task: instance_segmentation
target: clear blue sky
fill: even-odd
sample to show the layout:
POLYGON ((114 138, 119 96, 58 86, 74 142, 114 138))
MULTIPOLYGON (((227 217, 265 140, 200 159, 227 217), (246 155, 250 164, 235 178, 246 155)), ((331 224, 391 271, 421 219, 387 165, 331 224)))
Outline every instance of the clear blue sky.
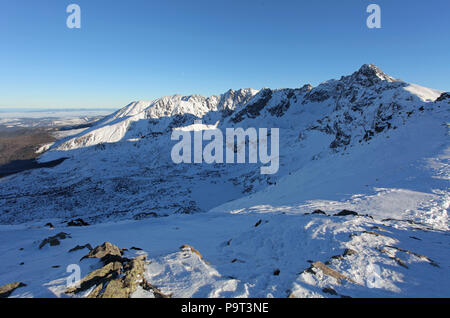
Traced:
POLYGON ((119 108, 133 100, 146 100, 177 93, 185 95, 196 93, 204 95, 220 94, 230 88, 299 87, 307 82, 316 85, 323 81, 353 72, 365 63, 375 63, 389 74, 407 81, 442 90, 450 90, 450 1, 446 0, 370 0, 316 0, 312 1, 256 0, 163 0, 0 0, 0 107, 98 107, 119 108), (371 3, 380 4, 382 11, 382 29, 367 29, 366 24, 366 7, 371 3), (82 28, 78 30, 66 28, 66 6, 72 3, 80 5, 82 12, 82 28))

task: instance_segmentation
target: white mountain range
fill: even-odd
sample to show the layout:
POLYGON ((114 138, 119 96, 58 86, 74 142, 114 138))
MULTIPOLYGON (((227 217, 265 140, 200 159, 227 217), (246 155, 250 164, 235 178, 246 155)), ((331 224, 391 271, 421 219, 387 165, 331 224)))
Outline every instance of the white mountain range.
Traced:
MULTIPOLYGON (((79 262, 80 254, 68 254, 67 250, 77 244, 97 245, 109 241, 121 247, 139 246, 151 261, 145 272, 146 279, 165 293, 178 297, 376 297, 421 296, 448 297, 450 293, 448 212, 449 202, 449 128, 450 94, 395 79, 373 65, 363 65, 359 70, 338 80, 330 80, 315 87, 308 85, 293 89, 230 90, 219 96, 168 96, 152 101, 134 102, 97 122, 77 135, 61 139, 39 158, 41 163, 67 157, 64 162, 53 168, 32 170, 0 179, 0 250, 4 256, 7 270, 0 274, 0 285, 21 280, 28 286, 16 290, 12 296, 62 296, 66 265, 79 262), (174 164, 169 156, 174 143, 170 137, 173 129, 192 125, 195 120, 202 120, 206 128, 279 128, 280 169, 276 175, 260 175, 260 164, 174 164), (36 248, 36 241, 48 236, 47 221, 73 236, 55 247, 36 248), (192 245, 203 254, 202 258, 177 251, 181 244, 192 245), (67 228, 65 221, 81 218, 92 225, 86 227, 67 228), (353 211, 360 215, 332 216, 343 210, 353 211), (62 267, 51 271, 55 262, 62 267), (19 246, 30 253, 19 252, 19 246)), ((140 288, 132 296, 153 297, 153 293, 140 288)))

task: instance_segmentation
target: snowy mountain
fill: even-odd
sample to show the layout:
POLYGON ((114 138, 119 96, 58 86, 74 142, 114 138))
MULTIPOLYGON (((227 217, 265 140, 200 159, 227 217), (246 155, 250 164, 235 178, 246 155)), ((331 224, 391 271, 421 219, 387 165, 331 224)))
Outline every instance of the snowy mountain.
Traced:
MULTIPOLYGON (((293 89, 231 90, 219 96, 170 96, 147 102, 134 102, 101 120, 80 134, 60 140, 39 159, 43 162, 68 158, 55 168, 34 170, 0 179, 0 223, 1 249, 7 260, 8 273, 0 274, 0 284, 29 278, 28 286, 17 290, 17 296, 60 296, 64 270, 38 275, 56 259, 62 265, 77 263, 81 254, 66 255, 71 245, 91 243, 92 247, 108 240, 121 247, 140 246, 152 262, 146 269, 145 278, 165 293, 178 297, 311 297, 450 296, 448 213, 449 200, 449 124, 450 94, 394 79, 373 65, 363 65, 359 70, 338 80, 331 80, 314 87, 307 85, 293 89), (260 164, 174 164, 170 156, 174 142, 170 138, 173 129, 191 129, 195 120, 202 120, 204 131, 214 127, 224 131, 228 128, 280 128, 280 171, 273 175, 260 174, 260 164), (60 246, 37 250, 35 245, 49 230, 42 226, 48 222, 71 233, 71 239, 62 241, 60 246), (48 252, 48 259, 32 269, 17 266, 18 258, 30 262, 48 252), (67 221, 81 217, 93 226, 67 229, 67 221), (192 245, 203 254, 203 258, 177 248, 183 244, 192 245), (32 251, 24 257, 17 253, 19 245, 32 251), (37 288, 47 283, 48 289, 37 288)), ((139 286, 133 296, 155 296, 139 286)))

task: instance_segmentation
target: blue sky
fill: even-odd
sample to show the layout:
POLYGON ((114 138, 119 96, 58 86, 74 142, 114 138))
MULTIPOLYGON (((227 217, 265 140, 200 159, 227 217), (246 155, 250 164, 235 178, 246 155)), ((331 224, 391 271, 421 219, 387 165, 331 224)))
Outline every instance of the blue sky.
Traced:
POLYGON ((98 0, 0 0, 0 108, 31 107, 49 108, 98 107, 119 108, 134 100, 148 100, 177 93, 185 95, 194 94, 210 95, 244 87, 261 88, 299 87, 306 83, 316 85, 323 81, 351 73, 365 63, 374 63, 390 75, 425 86, 450 91, 450 20, 448 16, 450 0, 413 1, 345 0, 316 1, 214 0, 165 1, 139 0, 116 1, 98 0), (82 27, 78 30, 66 28, 66 7, 72 3, 78 4, 82 11, 82 27), (366 7, 372 3, 380 4, 382 12, 382 29, 368 29, 366 7))

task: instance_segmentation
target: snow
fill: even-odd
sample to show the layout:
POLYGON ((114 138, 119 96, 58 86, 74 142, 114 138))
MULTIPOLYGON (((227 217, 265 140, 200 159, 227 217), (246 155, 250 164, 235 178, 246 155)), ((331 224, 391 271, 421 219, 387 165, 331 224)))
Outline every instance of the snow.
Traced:
MULTIPOLYGON (((101 120, 94 126, 56 143, 39 160, 45 161, 63 157, 70 158, 54 168, 30 171, 0 179, 0 248, 4 261, 4 269, 0 274, 0 285, 17 281, 25 282, 27 286, 16 290, 11 297, 69 297, 64 293, 67 264, 80 264, 83 276, 101 265, 92 260, 80 260, 87 250, 67 253, 73 246, 89 243, 94 247, 108 240, 121 248, 139 247, 150 259, 144 277, 164 293, 179 297, 444 297, 450 296, 448 215, 449 197, 449 105, 448 101, 434 102, 441 92, 396 80, 370 64, 349 76, 326 82, 315 88, 299 89, 229 91, 223 95, 210 97, 174 95, 147 102, 135 102, 101 120), (175 165, 170 158, 172 128, 190 131, 223 129, 227 127, 280 127, 280 172, 275 176, 260 176, 258 164, 230 165, 223 164, 175 165), (71 233, 71 238, 62 241, 60 246, 38 248, 41 240, 60 231, 71 233), (81 217, 93 225, 79 228, 67 227, 65 221, 76 217, 81 217), (358 216, 333 216, 344 209, 358 212, 358 216), (192 246, 203 256, 179 248, 185 244, 192 246), (139 218, 140 214, 154 212, 158 217, 139 218), (56 227, 52 231, 43 225, 51 221, 56 227), (336 273, 349 279, 338 279, 329 273, 336 273), (319 209, 328 215, 310 214, 319 209), (203 125, 193 124, 196 119, 202 119, 203 125), (320 269, 323 264, 336 272, 320 269)), ((153 293, 139 288, 132 297, 154 297, 153 293)))
POLYGON ((438 90, 427 88, 414 84, 410 84, 404 88, 407 91, 419 97, 421 100, 429 102, 435 101, 443 92, 438 90))

